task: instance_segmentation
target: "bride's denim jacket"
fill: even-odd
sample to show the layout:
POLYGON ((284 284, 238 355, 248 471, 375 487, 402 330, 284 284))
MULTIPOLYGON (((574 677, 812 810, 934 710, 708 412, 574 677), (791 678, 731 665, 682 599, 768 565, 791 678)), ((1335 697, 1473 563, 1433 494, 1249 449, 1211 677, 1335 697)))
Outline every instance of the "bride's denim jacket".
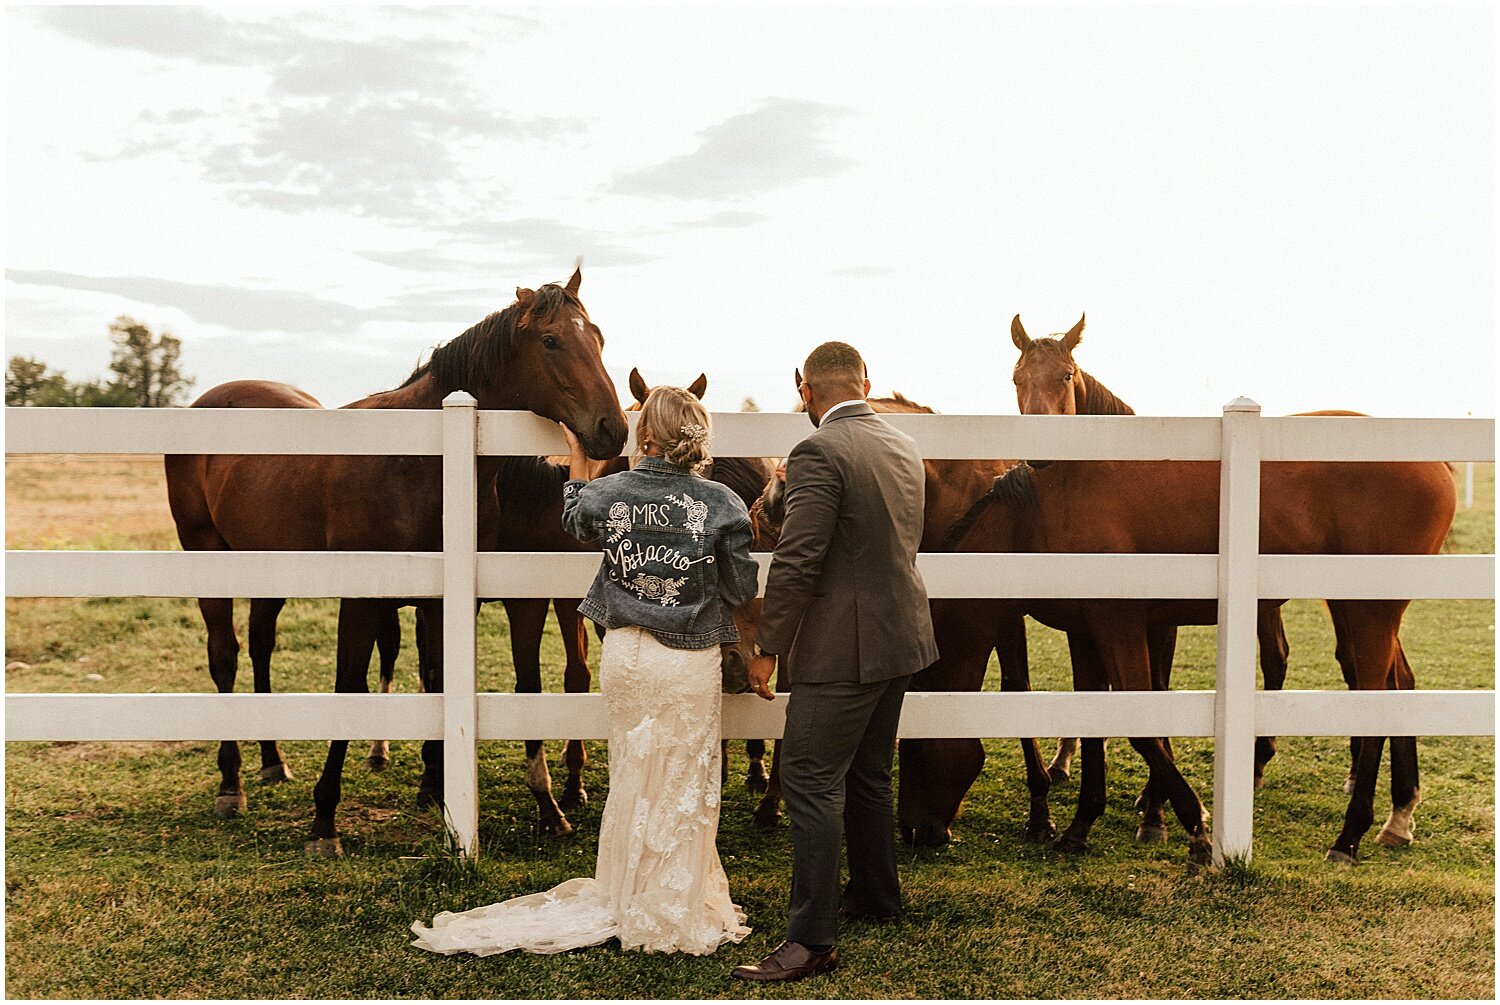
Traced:
POLYGON ((729 612, 755 597, 760 567, 750 556, 751 528, 745 504, 731 489, 655 457, 643 457, 634 469, 591 481, 571 480, 564 485, 563 528, 581 541, 600 544, 605 557, 579 612, 606 628, 640 626, 670 648, 701 649, 740 640, 729 612))

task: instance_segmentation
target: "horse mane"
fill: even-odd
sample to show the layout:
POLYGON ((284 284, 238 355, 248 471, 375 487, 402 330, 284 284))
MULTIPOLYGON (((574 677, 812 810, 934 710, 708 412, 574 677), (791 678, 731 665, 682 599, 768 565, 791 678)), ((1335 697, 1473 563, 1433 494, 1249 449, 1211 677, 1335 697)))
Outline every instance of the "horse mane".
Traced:
POLYGON ((545 322, 566 305, 583 310, 577 297, 558 284, 545 284, 535 291, 532 299, 524 307, 519 301, 500 311, 491 314, 458 336, 436 347, 427 361, 419 365, 399 387, 403 388, 430 374, 444 396, 456 390, 472 391, 475 386, 497 382, 504 368, 506 355, 518 327, 534 319, 545 322))
POLYGON ((496 491, 502 509, 529 514, 538 514, 546 510, 562 493, 564 483, 568 478, 569 470, 566 464, 559 465, 543 457, 529 456, 505 456, 500 458, 496 481, 496 491))
POLYGON ((916 403, 898 391, 894 391, 890 397, 867 399, 876 412, 893 412, 935 414, 935 410, 927 406, 916 403))
POLYGON ((769 478, 774 474, 774 464, 767 458, 725 457, 713 459, 708 470, 704 472, 704 476, 726 486, 742 499, 748 509, 759 499, 769 478))
POLYGON ((999 503, 1021 513, 1031 513, 1037 511, 1040 505, 1036 492, 1033 467, 1024 460, 994 479, 990 489, 976 499, 964 515, 949 528, 937 550, 951 553, 991 504, 999 503))
POLYGON ((1114 394, 1093 376, 1079 368, 1076 375, 1084 379, 1078 388, 1083 391, 1083 407, 1078 414, 1099 415, 1135 415, 1134 410, 1114 394))

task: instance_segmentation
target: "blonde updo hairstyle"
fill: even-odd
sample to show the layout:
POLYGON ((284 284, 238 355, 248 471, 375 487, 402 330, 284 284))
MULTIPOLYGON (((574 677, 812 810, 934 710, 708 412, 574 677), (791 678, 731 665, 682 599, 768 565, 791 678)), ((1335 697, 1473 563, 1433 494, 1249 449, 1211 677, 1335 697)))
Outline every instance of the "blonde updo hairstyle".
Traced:
POLYGON ((642 457, 648 444, 656 446, 662 458, 672 465, 698 471, 710 461, 709 444, 711 428, 709 414, 697 397, 684 388, 663 385, 652 389, 642 406, 636 429, 637 448, 634 455, 636 462, 642 457))

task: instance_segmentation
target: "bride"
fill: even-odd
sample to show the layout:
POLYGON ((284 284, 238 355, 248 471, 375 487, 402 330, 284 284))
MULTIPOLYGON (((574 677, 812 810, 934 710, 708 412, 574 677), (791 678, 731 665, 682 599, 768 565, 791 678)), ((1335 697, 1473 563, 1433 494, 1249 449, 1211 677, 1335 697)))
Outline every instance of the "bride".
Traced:
POLYGON ((749 554, 751 531, 746 507, 732 491, 694 473, 709 460, 709 416, 697 398, 684 389, 665 386, 653 390, 640 411, 635 468, 591 482, 585 452, 567 427, 571 479, 564 488, 563 527, 581 540, 600 543, 605 557, 580 611, 605 628, 599 680, 609 720, 609 791, 601 823, 595 876, 571 879, 551 889, 460 913, 440 912, 429 927, 413 923, 416 947, 440 953, 561 952, 618 938, 622 948, 703 955, 749 934, 744 913, 732 901, 716 847, 720 792, 720 643, 739 639, 729 611, 756 596, 758 567, 749 554))

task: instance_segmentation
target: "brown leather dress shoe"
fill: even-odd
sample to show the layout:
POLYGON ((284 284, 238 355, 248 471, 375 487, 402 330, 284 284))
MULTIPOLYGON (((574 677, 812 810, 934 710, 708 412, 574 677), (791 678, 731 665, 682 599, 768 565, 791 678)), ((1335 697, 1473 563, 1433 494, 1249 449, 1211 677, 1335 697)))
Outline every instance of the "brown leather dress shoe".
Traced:
POLYGON ((796 980, 834 970, 841 964, 836 946, 831 948, 825 953, 814 953, 797 942, 785 941, 758 963, 736 967, 731 973, 732 978, 761 982, 772 982, 796 980))

